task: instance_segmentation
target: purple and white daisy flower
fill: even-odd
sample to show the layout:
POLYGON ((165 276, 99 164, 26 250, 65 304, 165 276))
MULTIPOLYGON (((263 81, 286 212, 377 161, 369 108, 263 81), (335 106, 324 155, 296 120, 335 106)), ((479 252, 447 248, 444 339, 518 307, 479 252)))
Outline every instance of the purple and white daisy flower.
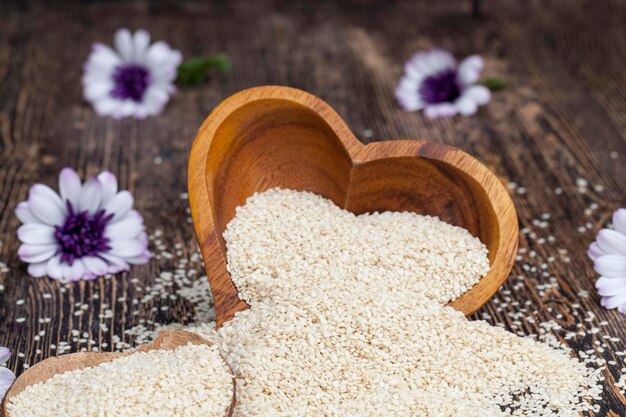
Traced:
POLYGON ((150 46, 150 35, 144 30, 139 30, 132 34, 128 29, 119 29, 114 37, 115 49, 101 43, 94 43, 92 52, 84 66, 83 85, 85 99, 91 103, 99 115, 120 118, 131 116, 141 118, 159 114, 175 90, 174 81, 177 75, 177 69, 182 60, 181 52, 173 49, 165 42, 156 42, 150 46))
POLYGON ((594 261, 594 268, 601 276, 596 282, 596 287, 601 298, 601 302, 602 306, 608 309, 617 308, 620 313, 626 314, 626 208, 621 208, 614 212, 612 219, 613 229, 601 229, 598 234, 595 241, 591 244, 588 250, 588 256, 594 261))
MULTIPOLYGON (((7 368, 3 366, 0 366, 0 401, 4 397, 16 378, 15 374, 7 368)), ((5 347, 0 347, 0 364, 6 363, 9 359, 11 355, 11 351, 5 347)))
POLYGON ((484 64, 482 58, 476 54, 466 58, 458 65, 453 55, 446 51, 439 49, 434 49, 429 51, 418 52, 404 65, 405 72, 396 89, 396 97, 401 107, 408 111, 424 110, 426 116, 430 118, 447 117, 459 114, 468 116, 476 113, 478 105, 484 105, 490 101, 491 94, 488 88, 477 83, 484 64))
POLYGON ((116 177, 111 172, 104 172, 82 183, 76 172, 70 168, 64 168, 59 175, 59 185, 60 195, 46 185, 36 184, 30 188, 28 200, 17 204, 16 215, 22 223, 17 232, 21 245, 18 250, 19 259, 29 264, 28 273, 35 278, 47 275, 51 278, 72 281, 83 279, 93 279, 101 275, 129 270, 129 264, 143 264, 149 261, 148 241, 141 214, 132 209, 134 197, 127 191, 119 191, 116 177))

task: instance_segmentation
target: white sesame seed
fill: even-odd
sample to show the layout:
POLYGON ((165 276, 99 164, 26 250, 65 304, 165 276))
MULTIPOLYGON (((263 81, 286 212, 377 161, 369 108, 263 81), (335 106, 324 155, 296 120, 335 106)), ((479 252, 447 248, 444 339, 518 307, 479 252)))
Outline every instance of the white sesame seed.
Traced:
POLYGON ((152 415, 224 417, 233 399, 233 378, 230 370, 215 346, 189 344, 171 350, 156 350, 135 353, 94 367, 57 374, 44 382, 32 385, 10 399, 6 405, 9 415, 17 417, 24 416, 37 417, 60 415, 72 417, 104 415, 127 416, 152 415))
MULTIPOLYGON (((237 416, 297 415, 301 416, 334 415, 428 415, 431 408, 440 415, 501 416, 504 409, 518 410, 515 415, 548 415, 556 412, 573 414, 593 408, 585 399, 599 395, 598 379, 602 376, 570 356, 552 335, 551 344, 517 336, 482 321, 468 321, 462 314, 443 305, 460 295, 484 273, 485 250, 462 229, 444 224, 437 219, 406 213, 376 213, 357 217, 312 194, 274 190, 254 196, 240 209, 225 231, 229 272, 241 296, 251 306, 216 331, 209 326, 194 329, 218 344, 238 378, 237 416)), ((499 310, 520 305, 509 297, 511 291, 503 288, 499 310)), ((557 322, 540 323, 543 332, 561 329, 557 322)), ((515 312, 506 312, 513 317, 512 328, 522 325, 515 312)), ((529 270, 537 270, 536 265, 527 265, 529 270)))

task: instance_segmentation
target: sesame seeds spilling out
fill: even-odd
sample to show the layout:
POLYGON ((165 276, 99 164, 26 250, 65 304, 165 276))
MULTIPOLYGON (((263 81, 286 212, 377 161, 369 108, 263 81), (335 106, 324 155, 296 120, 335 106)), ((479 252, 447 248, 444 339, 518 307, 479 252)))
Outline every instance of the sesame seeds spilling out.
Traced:
POLYGON ((232 373, 215 346, 189 344, 173 350, 156 350, 135 353, 97 366, 56 375, 44 382, 29 387, 18 395, 11 397, 7 404, 9 415, 13 417, 65 416, 69 417, 104 416, 189 416, 224 417, 231 404, 233 395, 232 373))
POLYGON ((237 377, 238 400, 234 416, 394 416, 409 415, 432 416, 550 416, 573 417, 592 408, 590 401, 599 397, 599 371, 571 357, 567 350, 516 335, 482 321, 471 321, 445 304, 466 291, 488 271, 487 251, 480 241, 461 228, 448 225, 435 218, 406 213, 378 213, 356 217, 314 194, 283 190, 273 190, 253 196, 237 213, 225 232, 230 273, 242 296, 252 306, 216 331, 209 326, 191 329, 216 342, 237 377))

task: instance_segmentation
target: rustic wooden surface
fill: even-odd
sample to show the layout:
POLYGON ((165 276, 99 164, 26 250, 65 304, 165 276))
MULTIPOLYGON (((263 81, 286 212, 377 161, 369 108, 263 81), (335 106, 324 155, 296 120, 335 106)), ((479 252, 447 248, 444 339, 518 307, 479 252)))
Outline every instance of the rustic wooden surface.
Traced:
POLYGON ((241 91, 223 101, 204 122, 195 140, 190 154, 188 191, 194 225, 201 247, 215 305, 217 327, 248 306, 240 298, 227 270, 226 246, 223 235, 227 225, 235 215, 236 208, 243 205, 253 194, 277 187, 312 192, 329 198, 340 207, 358 214, 387 211, 409 211, 424 215, 437 216, 443 221, 465 228, 480 239, 489 248, 490 272, 451 305, 467 315, 474 313, 490 299, 508 276, 517 253, 519 231, 517 217, 509 194, 496 176, 473 157, 459 150, 436 142, 412 140, 382 141, 363 146, 342 119, 327 103, 304 91, 282 86, 262 86, 241 91))
POLYGON ((600 350, 596 342, 607 344, 600 356, 617 362, 605 372, 604 400, 596 416, 625 416, 625 399, 614 386, 625 364, 617 353, 626 350, 626 317, 601 308, 593 286, 595 275, 585 253, 598 228, 606 224, 615 208, 626 205, 626 48, 625 37, 626 5, 619 1, 532 1, 494 0, 482 2, 482 17, 472 17, 470 1, 422 2, 328 2, 315 6, 297 2, 129 2, 73 4, 0 3, 0 260, 9 267, 0 274, 0 343, 16 352, 8 364, 15 372, 57 353, 49 347, 66 341, 73 352, 92 346, 111 351, 121 342, 133 342, 125 330, 145 320, 185 322, 193 309, 185 299, 168 303, 160 298, 134 306, 137 289, 130 276, 147 288, 162 270, 176 267, 167 256, 116 277, 77 284, 62 292, 57 281, 29 278, 17 257, 15 204, 24 199, 34 180, 55 186, 58 172, 64 166, 73 166, 85 177, 107 169, 118 175, 122 187, 131 190, 150 230, 162 229, 162 244, 188 256, 198 250, 192 227, 187 221, 187 201, 178 197, 186 188, 186 166, 191 143, 200 124, 213 107, 230 94, 247 87, 268 84, 288 85, 307 90, 330 103, 363 142, 393 138, 422 138, 456 146, 479 158, 510 186, 522 230, 520 259, 503 290, 474 317, 504 323, 509 329, 526 334, 541 332, 538 322, 552 320, 564 327, 558 334, 577 330, 576 323, 600 328, 601 333, 565 340, 575 351, 600 350), (80 84, 81 68, 93 41, 109 42, 119 26, 148 29, 155 39, 165 39, 186 56, 226 52, 234 65, 230 75, 214 75, 207 84, 178 92, 161 116, 143 121, 100 119, 82 99, 80 84), (434 46, 446 47, 460 57, 477 52, 486 59, 485 75, 503 78, 508 86, 474 117, 433 120, 399 110, 392 96, 404 62, 415 50, 434 46), (530 322, 520 308, 536 313, 530 322), (543 285, 553 276, 557 285, 543 285))

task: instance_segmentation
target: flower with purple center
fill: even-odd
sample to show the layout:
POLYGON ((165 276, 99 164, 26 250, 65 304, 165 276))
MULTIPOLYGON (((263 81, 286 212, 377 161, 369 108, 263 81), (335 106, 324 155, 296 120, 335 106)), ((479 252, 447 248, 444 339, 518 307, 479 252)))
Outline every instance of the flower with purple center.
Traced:
MULTIPOLYGON (((3 399, 6 393, 14 382, 16 378, 14 373, 4 366, 0 366, 0 401, 3 399)), ((4 364, 10 359, 11 353, 9 349, 5 347, 0 347, 0 364, 4 364)))
POLYGON ((35 277, 47 275, 51 278, 71 281, 94 278, 109 273, 116 273, 129 270, 129 264, 144 264, 149 260, 148 241, 141 214, 132 209, 133 199, 129 191, 119 191, 116 177, 109 172, 104 172, 82 183, 76 172, 70 168, 64 168, 59 175, 59 185, 60 195, 46 185, 36 184, 31 187, 28 200, 17 204, 16 213, 23 225, 17 231, 19 240, 23 243, 18 250, 19 259, 29 264, 28 273, 35 277))
POLYGON ((612 219, 613 229, 604 228, 599 231, 595 240, 590 246, 588 250, 588 256, 594 261, 594 268, 600 277, 596 282, 596 287, 598 292, 601 297, 601 305, 608 309, 617 308, 620 313, 626 314, 626 208, 621 208, 614 212, 612 219))
POLYGON ((175 92, 174 81, 177 75, 177 70, 182 60, 182 54, 164 42, 157 42, 150 45, 150 35, 145 30, 139 30, 132 34, 128 29, 119 29, 114 36, 115 49, 100 43, 95 43, 92 51, 84 67, 83 83, 85 99, 91 103, 98 114, 104 116, 108 115, 118 118, 132 116, 136 118, 143 118, 161 113, 171 94, 175 92))
POLYGON ((427 117, 431 118, 452 116, 456 114, 471 115, 476 112, 478 106, 488 103, 491 97, 488 87, 476 84, 478 80, 483 67, 483 59, 477 55, 473 55, 466 58, 458 65, 455 59, 449 52, 439 49, 434 49, 429 51, 416 53, 405 65, 405 73, 401 79, 395 93, 401 107, 408 111, 424 110, 427 117))

